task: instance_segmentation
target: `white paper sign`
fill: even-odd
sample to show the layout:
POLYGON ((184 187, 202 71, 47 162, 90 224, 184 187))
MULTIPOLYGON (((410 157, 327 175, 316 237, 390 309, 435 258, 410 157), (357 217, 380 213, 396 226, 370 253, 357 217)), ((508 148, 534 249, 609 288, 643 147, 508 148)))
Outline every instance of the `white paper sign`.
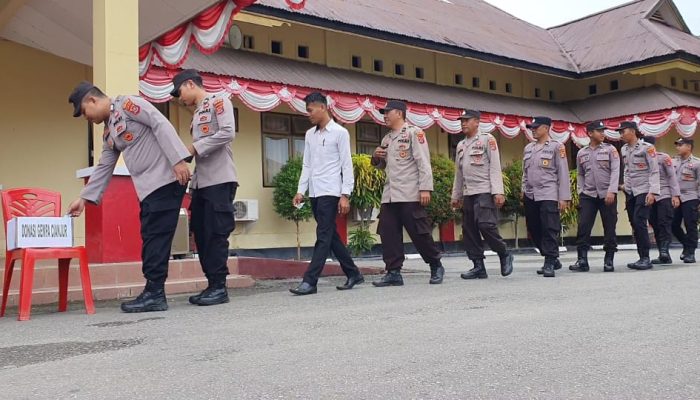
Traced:
POLYGON ((19 248, 36 248, 59 247, 73 247, 73 219, 70 217, 18 217, 8 221, 7 232, 7 250, 13 250, 19 248))

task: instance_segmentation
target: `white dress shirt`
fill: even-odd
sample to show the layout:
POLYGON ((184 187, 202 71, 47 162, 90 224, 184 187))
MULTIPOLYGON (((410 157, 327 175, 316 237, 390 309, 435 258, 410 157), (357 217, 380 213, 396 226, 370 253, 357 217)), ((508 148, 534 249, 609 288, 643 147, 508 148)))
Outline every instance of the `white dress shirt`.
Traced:
POLYGON ((314 127, 306 131, 302 171, 298 186, 298 193, 305 193, 308 188, 309 197, 332 196, 350 195, 354 186, 354 180, 348 130, 332 120, 322 129, 314 127))

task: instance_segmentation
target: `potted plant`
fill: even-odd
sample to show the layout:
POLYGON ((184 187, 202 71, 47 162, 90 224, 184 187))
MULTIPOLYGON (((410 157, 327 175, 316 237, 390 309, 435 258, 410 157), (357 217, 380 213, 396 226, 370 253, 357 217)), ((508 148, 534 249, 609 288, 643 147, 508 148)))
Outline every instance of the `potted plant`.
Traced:
POLYGON ((385 172, 371 165, 371 156, 366 154, 353 154, 352 159, 354 175, 354 188, 350 198, 351 205, 358 213, 360 217, 360 223, 357 229, 353 230, 348 237, 348 247, 355 256, 370 251, 376 242, 374 234, 370 232, 369 227, 373 210, 381 206, 381 199, 383 188, 385 181, 385 172))
POLYGON ((300 222, 309 220, 312 216, 312 210, 307 197, 302 207, 298 208, 293 205, 292 200, 297 192, 298 184, 302 168, 302 158, 291 158, 282 168, 272 181, 275 188, 273 194, 273 203, 275 212, 283 218, 294 222, 296 226, 297 260, 301 260, 300 226, 300 222))

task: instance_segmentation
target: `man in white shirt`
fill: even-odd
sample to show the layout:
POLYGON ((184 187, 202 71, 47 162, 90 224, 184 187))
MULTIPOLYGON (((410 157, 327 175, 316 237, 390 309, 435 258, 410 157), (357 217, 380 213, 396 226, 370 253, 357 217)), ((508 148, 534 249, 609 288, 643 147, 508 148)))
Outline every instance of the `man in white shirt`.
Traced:
POLYGON ((317 223, 316 233, 317 237, 312 258, 302 281, 297 287, 289 290, 298 296, 317 293, 317 282, 331 249, 338 260, 347 279, 345 284, 336 288, 340 290, 346 290, 364 282, 364 278, 353 261, 346 247, 341 240, 336 230, 336 214, 347 214, 350 208, 349 198, 354 186, 354 180, 348 131, 331 119, 327 106, 327 100, 320 92, 310 93, 305 99, 306 108, 313 127, 306 132, 303 159, 303 166, 297 193, 292 201, 296 207, 303 202, 304 194, 308 190, 314 217, 317 223))

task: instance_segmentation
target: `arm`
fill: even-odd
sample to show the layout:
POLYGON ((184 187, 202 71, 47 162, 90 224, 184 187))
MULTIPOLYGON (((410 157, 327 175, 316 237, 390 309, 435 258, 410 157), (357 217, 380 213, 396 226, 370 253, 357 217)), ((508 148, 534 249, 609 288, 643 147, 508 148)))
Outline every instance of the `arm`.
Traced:
POLYGON ((576 157, 577 163, 577 186, 576 190, 579 195, 583 192, 583 185, 582 183, 585 179, 585 170, 582 165, 581 162, 581 157, 580 155, 576 157))
POLYGON ((214 101, 213 106, 215 110, 215 117, 217 120, 219 129, 213 134, 202 138, 192 144, 195 149, 197 154, 204 156, 220 147, 225 146, 232 142, 235 135, 235 124, 233 107, 230 100, 225 98, 219 98, 214 101))
POLYGON ((425 138, 425 134, 421 129, 416 132, 412 132, 411 136, 413 156, 418 166, 419 173, 418 182, 420 191, 433 191, 433 179, 432 170, 430 162, 430 156, 427 138, 425 138), (423 135, 423 139, 419 139, 419 135, 423 135))
POLYGON ((175 129, 162 113, 146 100, 136 96, 129 96, 124 105, 127 117, 144 125, 149 126, 164 154, 172 166, 174 166, 191 155, 177 134, 175 129), (131 107, 127 107, 128 102, 132 102, 131 107))
POLYGON ((452 190, 451 199, 453 201, 458 201, 463 198, 463 191, 464 181, 462 169, 461 164, 463 158, 461 157, 459 152, 463 151, 460 143, 456 148, 457 153, 455 165, 455 177, 452 190))
POLYGON ((98 164, 95 168, 86 185, 82 190, 80 194, 81 198, 92 203, 99 204, 110 180, 113 174, 120 152, 110 148, 106 140, 104 140, 101 156, 98 164))
POLYGON ((349 139, 349 133, 344 130, 340 133, 340 137, 338 141, 338 147, 341 165, 342 175, 342 185, 341 194, 348 196, 352 193, 354 186, 354 180, 353 169, 349 139))
POLYGON ((650 169, 650 182, 649 191, 651 194, 658 195, 660 194, 660 176, 659 167, 658 163, 656 159, 657 155, 654 147, 650 146, 646 152, 645 155, 647 163, 650 169))
POLYGON ((620 159, 617 150, 613 147, 610 152, 610 166, 611 170, 610 183, 608 189, 608 193, 617 193, 619 189, 620 169, 620 159))
POLYGON ((298 186, 297 193, 303 194, 307 192, 308 187, 310 172, 310 161, 311 157, 310 152, 309 133, 307 132, 305 139, 304 151, 302 165, 302 171, 300 177, 298 186))
POLYGON ((500 157, 496 140, 494 137, 490 136, 488 142, 488 150, 487 148, 490 164, 490 171, 489 169, 490 180, 492 184, 491 191, 492 195, 502 195, 505 193, 504 188, 500 157))
POLYGON ((670 183, 671 195, 673 197, 680 197, 680 189, 679 182, 674 170, 671 158, 668 155, 664 161, 664 168, 670 180, 669 185, 670 183))
POLYGON ((567 164, 565 148, 563 144, 559 144, 559 152, 557 159, 557 163, 559 186, 559 194, 558 192, 559 201, 571 201, 571 193, 569 173, 567 164))

